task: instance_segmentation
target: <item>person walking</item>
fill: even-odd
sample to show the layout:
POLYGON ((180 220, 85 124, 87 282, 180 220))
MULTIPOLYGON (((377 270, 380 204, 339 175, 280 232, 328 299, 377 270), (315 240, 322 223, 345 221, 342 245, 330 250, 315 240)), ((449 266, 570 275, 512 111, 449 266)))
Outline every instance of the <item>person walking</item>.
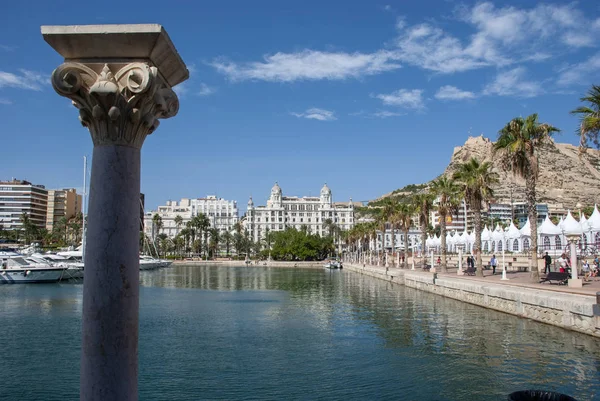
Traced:
POLYGON ((497 266, 497 260, 495 256, 494 254, 490 260, 490 265, 492 269, 493 272, 492 275, 495 275, 495 271, 497 266))
POLYGON ((584 276, 584 280, 585 282, 589 281, 589 279, 591 271, 589 263, 588 264, 587 260, 584 260, 582 267, 582 269, 584 276))
POLYGON ((546 252, 544 257, 543 258, 545 262, 545 265, 544 274, 551 272, 551 267, 552 259, 548 253, 549 252, 546 252))

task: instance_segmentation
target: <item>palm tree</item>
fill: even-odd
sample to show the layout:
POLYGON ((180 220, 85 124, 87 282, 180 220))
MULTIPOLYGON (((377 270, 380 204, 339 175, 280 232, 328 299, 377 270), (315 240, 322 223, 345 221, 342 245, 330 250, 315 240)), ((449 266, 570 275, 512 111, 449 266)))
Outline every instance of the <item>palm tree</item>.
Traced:
POLYGON ((24 232, 25 241, 28 246, 31 242, 32 238, 36 237, 37 231, 37 227, 31 220, 29 214, 24 212, 20 215, 19 219, 22 225, 22 228, 24 232))
POLYGON ((232 234, 228 231, 225 231, 222 235, 222 239, 225 245, 226 249, 226 256, 229 257, 230 253, 230 248, 233 238, 232 234))
POLYGON ((416 194, 413 198, 417 211, 419 218, 419 223, 421 230, 421 240, 422 260, 422 264, 425 269, 426 266, 426 255, 427 251, 425 245, 427 238, 427 232, 429 224, 429 216, 431 211, 433 207, 434 195, 429 191, 416 194))
POLYGON ((413 217, 416 213, 416 209, 415 204, 411 202, 403 203, 400 204, 398 210, 398 222, 403 232, 404 240, 405 266, 408 260, 409 250, 409 243, 408 234, 410 229, 413 224, 413 217))
POLYGON ((183 219, 181 215, 176 215, 174 219, 174 220, 176 227, 177 231, 176 235, 180 234, 179 233, 180 228, 183 222, 183 219))
POLYGON ((206 230, 210 235, 210 242, 209 249, 211 252, 214 259, 217 256, 218 252, 218 248, 220 240, 220 237, 219 232, 217 228, 210 228, 206 230))
POLYGON ((460 187, 455 183, 453 179, 442 175, 441 177, 433 181, 431 189, 437 198, 437 203, 436 205, 439 216, 441 246, 442 260, 441 266, 443 274, 447 272, 447 256, 446 233, 446 220, 447 216, 452 214, 458 207, 461 199, 460 194, 460 187))
POLYGON ((490 162, 481 162, 476 158, 472 158, 468 161, 459 165, 453 177, 461 187, 466 202, 474 214, 474 220, 475 242, 473 248, 475 254, 477 266, 477 275, 483 277, 483 269, 481 253, 481 211, 483 202, 489 201, 493 195, 492 186, 499 182, 497 173, 492 172, 490 162))
POLYGON ((580 116, 580 128, 578 133, 581 138, 580 142, 582 149, 587 148, 590 140, 598 148, 600 148, 600 140, 599 136, 600 132, 600 86, 593 85, 591 89, 588 91, 587 96, 582 97, 580 100, 588 103, 588 105, 579 107, 572 111, 571 114, 575 114, 580 116))
POLYGON ((524 178, 526 182, 525 193, 528 206, 528 215, 531 228, 531 242, 530 277, 533 282, 539 282, 539 272, 537 260, 537 211, 536 186, 539 172, 538 167, 538 159, 536 150, 549 140, 552 134, 560 130, 546 123, 538 123, 538 114, 533 114, 525 118, 519 117, 513 119, 500 130, 498 140, 494 146, 494 150, 500 157, 500 162, 505 170, 510 171, 515 175, 524 178))
POLYGON ((327 232, 328 233, 327 235, 331 237, 333 236, 334 228, 335 228, 335 224, 331 218, 327 218, 323 223, 323 227, 327 232))
POLYGON ((156 238, 158 235, 163 226, 162 217, 157 213, 155 213, 152 218, 153 226, 152 235, 153 233, 153 241, 156 242, 156 238))
POLYGON ((391 227, 391 232, 392 266, 394 266, 394 262, 395 238, 395 223, 396 225, 398 206, 399 204, 396 198, 389 197, 384 200, 383 205, 380 211, 380 215, 381 223, 383 227, 383 235, 385 235, 386 227, 386 223, 389 223, 391 227))

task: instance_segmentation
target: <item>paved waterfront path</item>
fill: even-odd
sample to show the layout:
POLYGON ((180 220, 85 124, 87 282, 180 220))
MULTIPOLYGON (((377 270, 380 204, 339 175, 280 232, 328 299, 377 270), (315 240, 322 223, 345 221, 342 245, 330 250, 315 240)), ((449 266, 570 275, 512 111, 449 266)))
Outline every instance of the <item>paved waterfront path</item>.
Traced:
MULTIPOLYGON (((472 276, 462 275, 464 276, 457 275, 457 268, 453 268, 448 268, 448 273, 441 273, 439 267, 437 273, 438 277, 450 277, 465 280, 472 280, 484 283, 484 282, 505 285, 545 290, 582 295, 596 296, 596 292, 600 292, 600 277, 591 277, 589 282, 584 282, 582 288, 572 288, 565 285, 561 285, 546 283, 533 283, 530 281, 529 272, 507 272, 508 281, 501 280, 502 276, 502 268, 497 268, 494 276, 491 270, 484 270, 484 277, 472 276)), ((405 271, 418 272, 425 274, 434 274, 425 271, 415 266, 415 270, 408 269, 388 268, 388 275, 393 276, 405 271)), ((381 266, 366 265, 367 269, 380 270, 384 275, 386 268, 381 266)), ((540 277, 544 277, 543 273, 540 277)))

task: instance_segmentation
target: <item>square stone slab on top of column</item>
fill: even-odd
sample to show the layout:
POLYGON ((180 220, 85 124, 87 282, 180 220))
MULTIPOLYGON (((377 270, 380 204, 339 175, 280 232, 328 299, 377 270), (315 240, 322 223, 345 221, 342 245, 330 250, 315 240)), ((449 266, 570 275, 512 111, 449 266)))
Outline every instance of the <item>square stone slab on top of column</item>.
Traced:
POLYGON ((116 24, 114 25, 81 25, 59 26, 41 26, 41 32, 45 41, 68 61, 75 61, 86 63, 130 62, 134 60, 148 60, 157 68, 168 84, 172 87, 188 79, 189 73, 185 64, 178 53, 164 28, 158 24, 116 24))

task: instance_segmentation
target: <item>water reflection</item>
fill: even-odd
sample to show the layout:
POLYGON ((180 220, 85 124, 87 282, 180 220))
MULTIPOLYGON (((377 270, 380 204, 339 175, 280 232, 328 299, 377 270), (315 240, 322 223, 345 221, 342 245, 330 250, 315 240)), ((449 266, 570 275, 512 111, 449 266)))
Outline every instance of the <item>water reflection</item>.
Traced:
MULTIPOLYGON (((148 286, 196 288, 217 291, 285 291, 291 298, 296 308, 310 314, 314 323, 323 330, 332 330, 337 334, 336 341, 356 347, 356 340, 372 334, 382 341, 382 347, 390 350, 402 361, 400 369, 410 371, 410 376, 436 382, 436 397, 447 392, 454 394, 453 399, 484 399, 492 394, 504 395, 517 389, 539 387, 568 393, 586 399, 594 398, 598 393, 600 346, 595 338, 493 311, 349 272, 251 267, 186 266, 142 275, 142 284, 148 286), (468 381, 468 386, 460 385, 468 381)), ((282 306, 271 310, 270 317, 283 322, 290 309, 282 306)))
MULTIPOLYGON (((313 399, 352 400, 390 399, 423 400, 497 400, 518 389, 541 388, 567 393, 581 400, 600 398, 600 351, 598 341, 594 338, 411 289, 351 272, 316 269, 280 269, 261 267, 221 267, 203 265, 177 267, 141 273, 139 373, 140 400, 188 400, 211 399, 250 400, 313 399)), ((0 362, 3 378, 0 388, 0 399, 53 400, 76 399, 78 394, 82 285, 0 286, 0 336, 3 346, 0 362)))

